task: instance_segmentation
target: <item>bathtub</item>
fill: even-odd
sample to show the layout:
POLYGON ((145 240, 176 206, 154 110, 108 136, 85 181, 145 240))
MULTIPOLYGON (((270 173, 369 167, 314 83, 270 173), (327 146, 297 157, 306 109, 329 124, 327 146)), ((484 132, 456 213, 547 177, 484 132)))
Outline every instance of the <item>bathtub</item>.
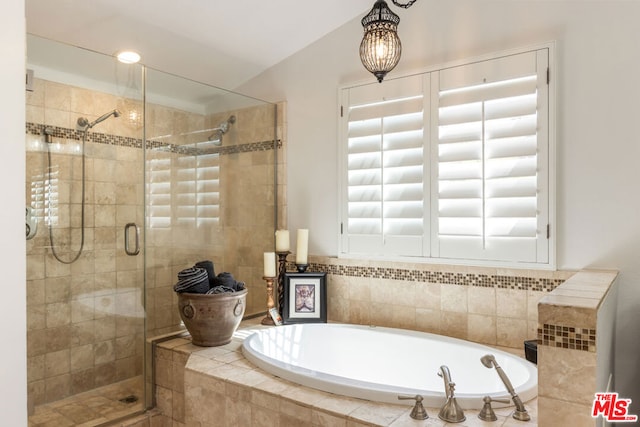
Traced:
MULTIPOLYGON (((462 409, 481 409, 483 405, 482 397, 488 395, 494 398, 511 399, 495 370, 484 367, 479 359, 490 352, 506 373, 524 403, 537 396, 537 369, 533 364, 510 353, 486 346, 445 336, 399 329, 343 324, 320 324, 312 323, 281 326, 258 330, 244 340, 242 350, 245 357, 253 364, 274 375, 305 386, 336 394, 379 402, 411 404, 412 401, 398 400, 399 395, 423 395, 425 407, 439 408, 445 401, 444 382, 437 374, 441 365, 448 366, 455 386, 455 396, 462 409)), ((494 401, 493 407, 507 406, 494 401)))

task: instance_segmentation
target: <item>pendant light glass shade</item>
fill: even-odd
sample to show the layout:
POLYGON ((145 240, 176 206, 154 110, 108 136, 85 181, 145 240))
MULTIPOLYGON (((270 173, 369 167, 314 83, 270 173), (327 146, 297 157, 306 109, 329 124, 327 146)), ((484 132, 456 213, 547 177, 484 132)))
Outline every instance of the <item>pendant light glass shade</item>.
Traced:
POLYGON ((397 29, 400 19, 393 11, 391 11, 384 0, 377 0, 372 9, 361 21, 364 29, 364 36, 360 45, 360 58, 365 68, 376 76, 378 82, 382 82, 385 75, 395 67, 399 61, 402 49, 400 40, 397 34, 397 29))

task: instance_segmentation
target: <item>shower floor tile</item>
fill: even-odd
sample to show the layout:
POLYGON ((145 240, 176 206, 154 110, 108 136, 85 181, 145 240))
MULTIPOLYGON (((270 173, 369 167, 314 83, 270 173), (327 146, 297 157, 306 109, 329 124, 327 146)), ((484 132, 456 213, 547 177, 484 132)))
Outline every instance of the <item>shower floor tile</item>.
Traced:
POLYGON ((112 421, 143 410, 144 402, 142 377, 138 376, 124 381, 72 396, 62 400, 42 405, 36 407, 33 415, 29 417, 29 427, 64 427, 71 426, 94 427, 112 421), (127 398, 134 395, 138 400, 132 402, 127 398))

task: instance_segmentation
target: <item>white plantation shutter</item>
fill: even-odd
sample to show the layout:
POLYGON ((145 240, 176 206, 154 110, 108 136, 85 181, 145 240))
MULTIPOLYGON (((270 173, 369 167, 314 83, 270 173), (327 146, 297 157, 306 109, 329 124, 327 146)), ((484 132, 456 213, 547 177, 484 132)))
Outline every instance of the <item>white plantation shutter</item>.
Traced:
POLYGON ((428 233, 425 204, 425 191, 428 187, 428 172, 424 166, 425 148, 425 136, 424 125, 428 110, 425 105, 424 86, 425 76, 417 76, 409 78, 390 81, 384 85, 374 84, 343 90, 343 104, 346 108, 343 113, 344 132, 347 136, 346 153, 347 159, 346 214, 343 220, 343 243, 350 253, 359 253, 416 256, 424 256, 428 233))
POLYGON ((548 76, 550 47, 504 56, 388 81, 343 89, 341 130, 343 135, 344 175, 342 189, 341 252, 347 254, 414 256, 460 260, 550 264, 550 242, 548 234, 550 217, 549 90, 548 76))
POLYGON ((147 160, 148 182, 148 214, 147 214, 149 222, 151 228, 169 228, 171 225, 172 208, 171 195, 172 190, 171 183, 172 179, 171 175, 171 153, 157 153, 157 158, 147 160))
MULTIPOLYGON (((176 219, 177 224, 200 226, 219 222, 220 213, 219 180, 219 154, 202 152, 197 154, 176 157, 176 177, 177 187, 175 191, 176 219)), ((197 149, 203 150, 212 144, 206 143, 193 144, 197 149)))
POLYGON ((546 49, 440 71, 434 76, 433 93, 438 102, 437 125, 433 127, 437 135, 433 156, 438 162, 434 170, 437 198, 433 211, 435 237, 432 241, 432 252, 439 257, 546 263, 548 259, 547 226, 548 195, 546 190, 547 158, 547 80, 548 55, 546 49))
POLYGON ((173 224, 188 225, 198 227, 205 224, 214 224, 219 222, 220 216, 220 153, 206 153, 211 143, 203 142, 191 146, 197 153, 187 155, 168 152, 164 153, 158 151, 157 158, 147 160, 148 168, 148 205, 150 228, 169 228, 173 224))

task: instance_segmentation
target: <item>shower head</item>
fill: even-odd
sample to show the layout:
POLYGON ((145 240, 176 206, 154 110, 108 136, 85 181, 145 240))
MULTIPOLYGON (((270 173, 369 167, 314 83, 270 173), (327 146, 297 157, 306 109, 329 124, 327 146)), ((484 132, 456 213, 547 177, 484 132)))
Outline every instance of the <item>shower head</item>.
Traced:
POLYGON ((120 111, 116 109, 102 115, 92 122, 89 122, 87 118, 83 117, 78 118, 77 123, 79 130, 87 130, 93 127, 99 123, 105 120, 111 116, 118 117, 121 115, 120 111))
POLYGON ((486 367, 488 368, 492 368, 493 366, 497 365, 496 362, 495 357, 491 354, 487 354, 480 359, 482 364, 486 367))
POLYGON ((213 129, 214 133, 208 137, 208 141, 214 142, 214 145, 218 146, 222 144, 222 136, 228 132, 231 125, 236 122, 236 115, 231 115, 226 121, 221 123, 218 127, 213 129))
POLYGON ((230 126, 236 122, 236 118, 235 115, 231 115, 227 120, 219 125, 219 127, 221 134, 226 134, 229 130, 230 126))
POLYGON ((51 127, 48 126, 43 129, 43 131, 44 139, 46 143, 51 144, 53 141, 54 129, 51 127))

